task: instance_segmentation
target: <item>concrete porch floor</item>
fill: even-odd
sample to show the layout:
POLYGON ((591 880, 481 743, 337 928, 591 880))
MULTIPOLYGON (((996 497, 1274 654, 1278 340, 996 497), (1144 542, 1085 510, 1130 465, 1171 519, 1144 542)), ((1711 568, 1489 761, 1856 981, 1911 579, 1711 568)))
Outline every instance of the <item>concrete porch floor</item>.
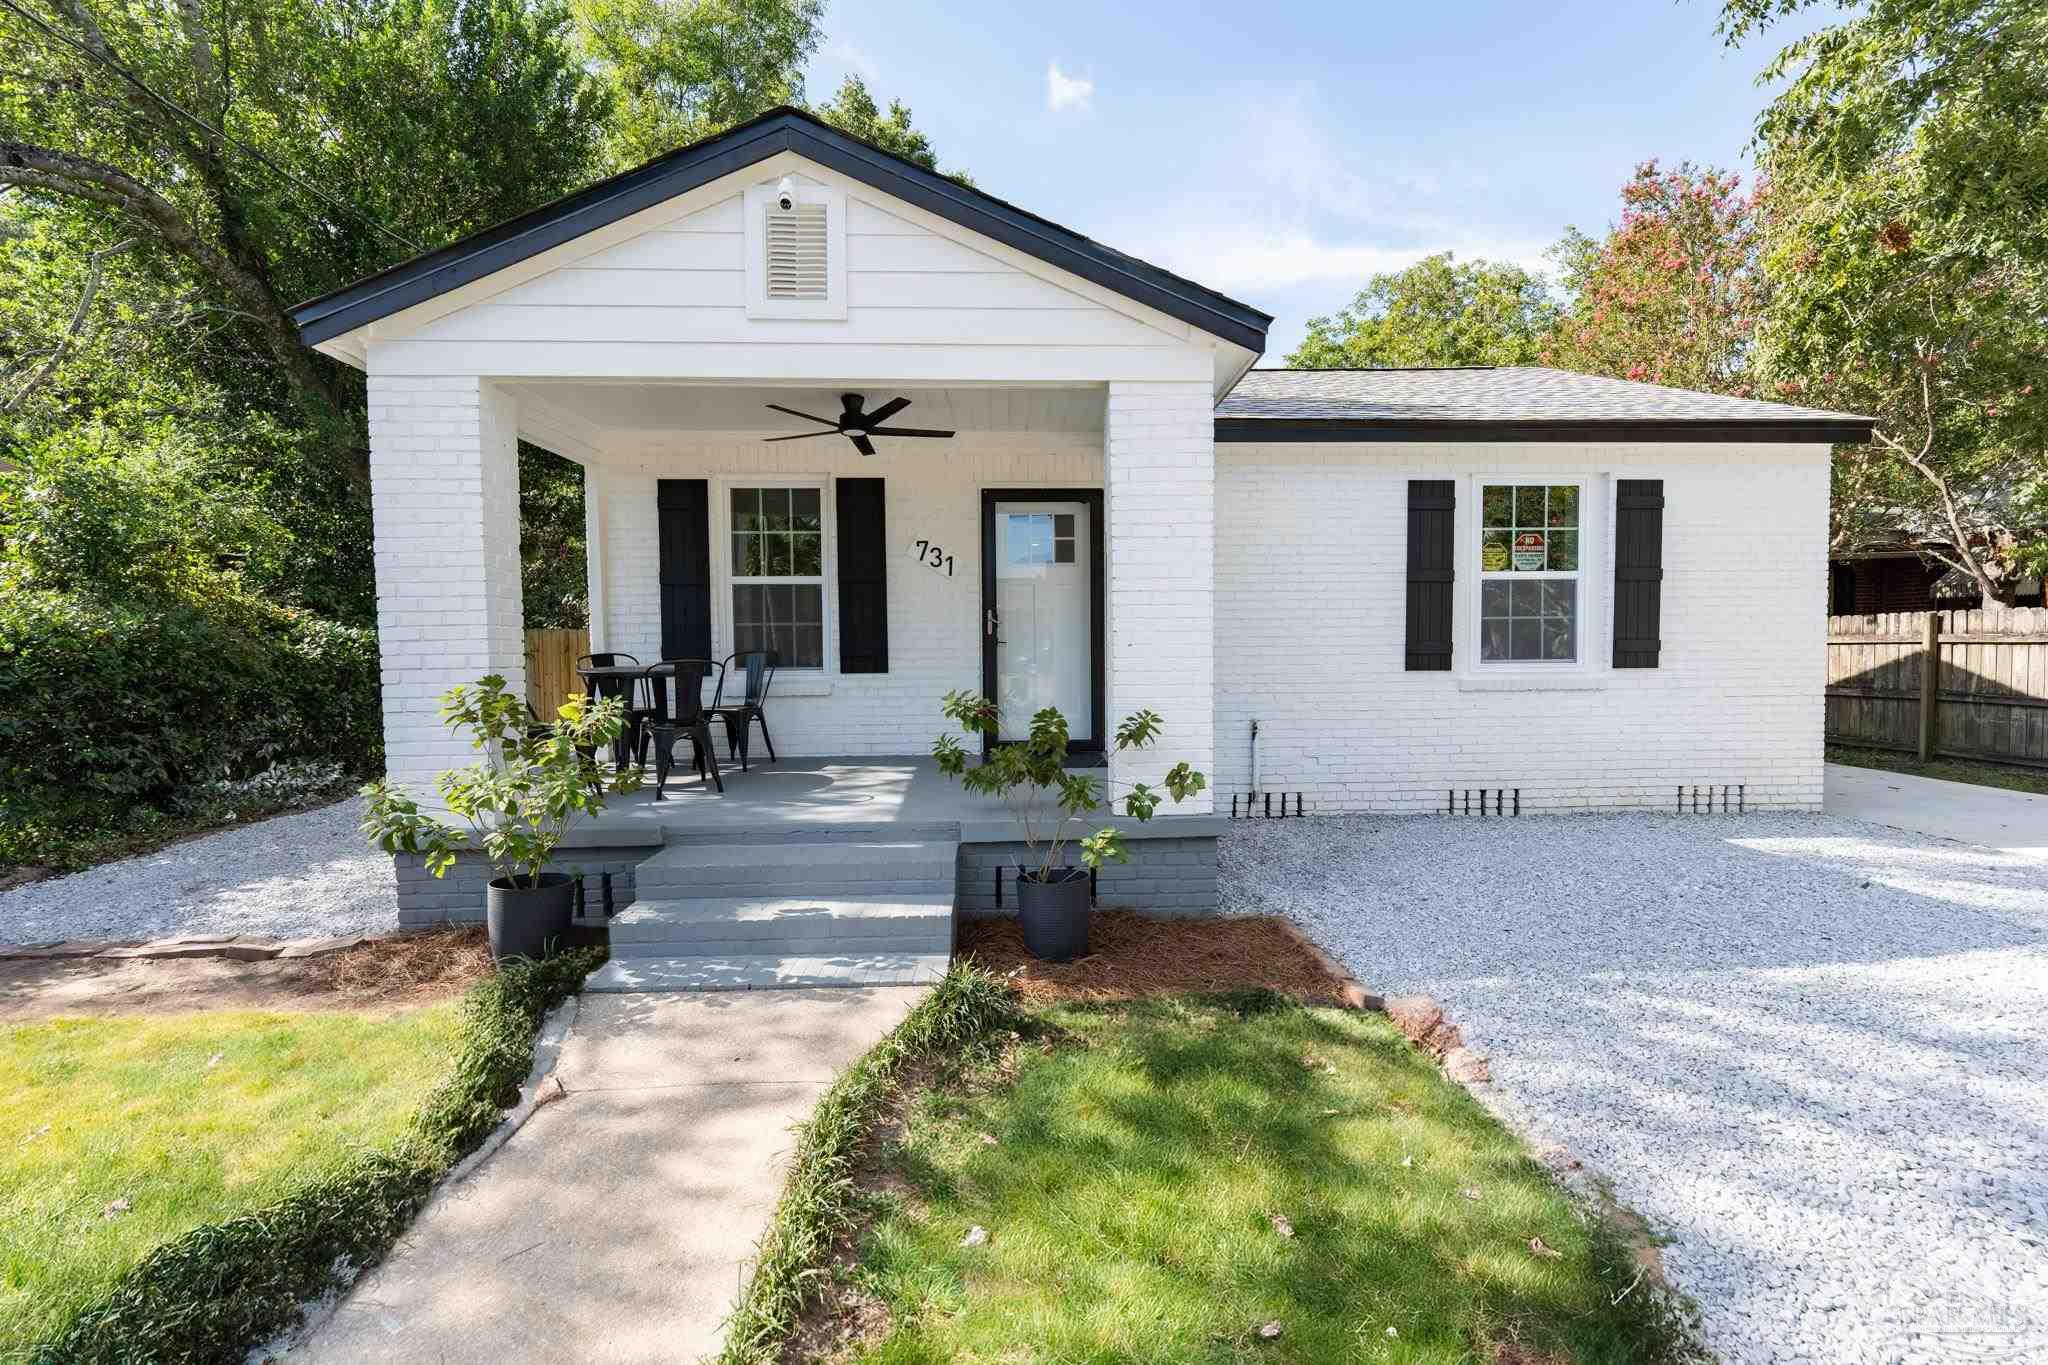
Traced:
MULTIPOLYGON (((1003 842, 1021 839, 1022 824, 1004 803, 967 791, 926 756, 840 758, 786 758, 776 762, 754 761, 749 771, 723 766, 724 794, 690 770, 683 757, 657 803, 650 790, 611 799, 597 820, 583 822, 575 832, 581 842, 600 843, 622 835, 627 842, 715 841, 727 837, 918 830, 955 837, 970 843, 1003 842)), ((1133 837, 1183 837, 1218 833, 1226 820, 1210 815, 1170 815, 1163 812, 1144 824, 1121 817, 1111 821, 1133 837)), ((1107 769, 1088 770, 1101 779, 1107 769)))

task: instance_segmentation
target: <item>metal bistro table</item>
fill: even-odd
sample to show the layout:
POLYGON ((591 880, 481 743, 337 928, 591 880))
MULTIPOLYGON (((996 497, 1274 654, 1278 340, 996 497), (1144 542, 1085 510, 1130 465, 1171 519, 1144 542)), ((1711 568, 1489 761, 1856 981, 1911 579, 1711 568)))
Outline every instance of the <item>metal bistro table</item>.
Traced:
MULTIPOLYGON (((642 680, 645 670, 643 665, 581 666, 576 670, 593 698, 619 697, 630 712, 638 705, 634 695, 636 684, 642 680)), ((622 769, 631 764, 636 730, 630 722, 612 743, 612 757, 615 768, 622 769)))

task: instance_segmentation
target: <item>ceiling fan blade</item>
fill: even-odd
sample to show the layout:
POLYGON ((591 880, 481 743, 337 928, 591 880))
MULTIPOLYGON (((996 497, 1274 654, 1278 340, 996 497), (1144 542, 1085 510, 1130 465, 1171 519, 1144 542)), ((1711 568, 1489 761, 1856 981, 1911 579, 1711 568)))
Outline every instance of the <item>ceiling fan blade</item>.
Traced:
POLYGON ((866 415, 865 422, 870 428, 886 421, 912 403, 910 399, 900 396, 890 400, 866 415))
POLYGON ((770 443, 813 438, 836 434, 836 430, 829 430, 801 433, 764 438, 764 443, 770 443))
POLYGON ((822 418, 774 403, 764 405, 771 409, 836 429, 838 424, 830 419, 822 418))
POLYGON ((876 449, 865 433, 849 433, 850 440, 863 456, 871 456, 876 454, 876 449))
POLYGON ((869 434, 885 436, 949 438, 957 434, 951 430, 908 428, 895 428, 875 427, 869 429, 869 434))

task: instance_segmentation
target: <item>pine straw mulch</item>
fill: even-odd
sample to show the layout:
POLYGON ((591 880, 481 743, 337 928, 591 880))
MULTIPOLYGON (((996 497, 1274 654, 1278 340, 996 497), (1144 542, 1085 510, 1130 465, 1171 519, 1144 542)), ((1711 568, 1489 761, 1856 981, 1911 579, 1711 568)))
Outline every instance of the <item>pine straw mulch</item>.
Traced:
POLYGON ((321 986, 348 1002, 396 1005, 429 1001, 457 994, 492 971, 487 933, 481 925, 470 925, 406 933, 371 941, 319 960, 321 986))
POLYGON ((1013 985, 1027 1004, 1047 1004, 1062 1001, 1105 1001, 1161 994, 1208 993, 1263 987, 1315 1004, 1341 1004, 1340 982, 1277 916, 1158 918, 1120 910, 1098 910, 1091 916, 1089 955, 1064 964, 1044 962, 1027 952, 1015 917, 961 919, 958 952, 1013 985))

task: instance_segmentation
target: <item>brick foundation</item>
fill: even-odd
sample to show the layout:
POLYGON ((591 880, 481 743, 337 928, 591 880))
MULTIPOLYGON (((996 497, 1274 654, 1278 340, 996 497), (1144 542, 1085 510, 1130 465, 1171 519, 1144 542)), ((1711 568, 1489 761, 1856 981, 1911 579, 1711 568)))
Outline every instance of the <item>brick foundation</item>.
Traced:
MULTIPOLYGON (((1218 905, 1217 839, 1212 835, 1129 840, 1130 861, 1125 864, 1106 864, 1100 874, 1097 893, 1099 905, 1167 916, 1216 914, 1218 905)), ((1030 862, 1028 847, 1021 842, 961 844, 956 906, 961 915, 986 916, 1015 913, 1013 885, 1017 864, 1030 862), (998 866, 1003 870, 1004 906, 996 906, 995 876, 998 866)))

